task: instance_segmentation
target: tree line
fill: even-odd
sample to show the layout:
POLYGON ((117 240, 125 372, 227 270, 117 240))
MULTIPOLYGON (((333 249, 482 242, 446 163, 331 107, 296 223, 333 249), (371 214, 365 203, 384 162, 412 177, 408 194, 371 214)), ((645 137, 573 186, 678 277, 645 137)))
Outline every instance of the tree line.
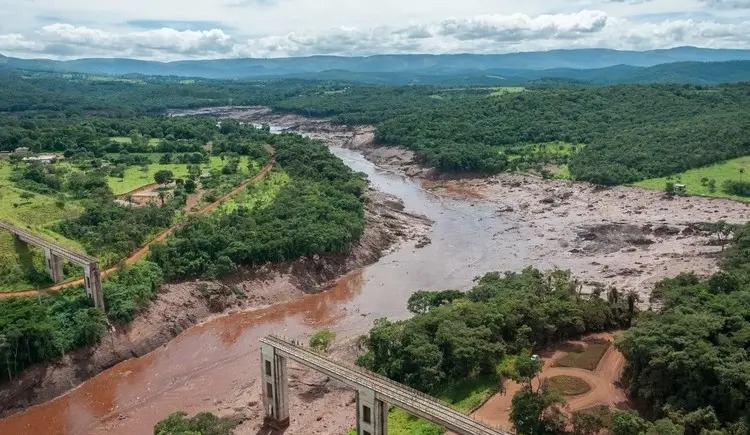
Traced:
POLYGON ((417 314, 408 320, 392 322, 386 319, 379 319, 362 341, 367 353, 358 359, 359 364, 383 375, 426 392, 437 392, 441 386, 473 377, 496 373, 496 366, 504 357, 517 354, 526 349, 541 347, 589 332, 608 330, 628 326, 636 311, 634 295, 620 295, 615 289, 611 289, 609 298, 581 296, 578 282, 566 271, 554 271, 547 273, 529 267, 518 273, 490 273, 483 276, 472 289, 465 293, 452 291, 415 293, 410 299, 408 308, 417 314))
POLYGON ((282 188, 272 202, 264 207, 249 208, 241 206, 231 212, 192 217, 166 241, 151 248, 150 258, 162 266, 169 278, 207 274, 220 277, 240 266, 287 260, 323 252, 343 252, 358 240, 364 230, 363 193, 367 183, 360 174, 355 174, 323 145, 295 135, 272 135, 267 140, 275 147, 277 164, 291 177, 291 181, 282 188))

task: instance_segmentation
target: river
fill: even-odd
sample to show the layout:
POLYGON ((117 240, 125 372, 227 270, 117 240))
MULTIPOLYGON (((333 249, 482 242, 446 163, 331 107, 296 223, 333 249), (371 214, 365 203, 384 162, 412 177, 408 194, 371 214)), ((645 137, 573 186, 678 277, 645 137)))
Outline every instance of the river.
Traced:
POLYGON ((469 288, 474 277, 493 270, 515 270, 531 263, 544 267, 526 248, 534 235, 528 234, 508 216, 500 216, 492 206, 470 200, 440 197, 423 189, 418 181, 378 168, 356 151, 331 146, 331 151, 353 169, 367 174, 373 188, 399 197, 409 211, 427 216, 435 222, 427 235, 433 243, 417 250, 413 242, 405 244, 376 263, 342 278, 329 290, 294 301, 250 312, 229 315, 190 328, 166 345, 142 357, 124 361, 92 378, 67 394, 0 421, 0 434, 66 434, 102 433, 117 434, 150 433, 154 424, 176 409, 194 412, 209 409, 219 401, 251 386, 258 372, 259 338, 270 333, 302 338, 322 327, 330 328, 341 337, 352 337, 366 332, 375 319, 386 316, 395 319, 407 318, 406 303, 410 294, 421 289, 469 288))

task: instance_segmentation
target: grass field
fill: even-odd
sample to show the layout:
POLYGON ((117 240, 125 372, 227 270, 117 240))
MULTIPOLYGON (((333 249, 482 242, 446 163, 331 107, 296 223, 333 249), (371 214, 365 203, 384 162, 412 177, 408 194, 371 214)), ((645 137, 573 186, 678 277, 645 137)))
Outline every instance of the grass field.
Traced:
POLYGON ((553 173, 554 178, 566 180, 570 180, 570 173, 569 168, 567 164, 562 164, 564 165, 560 165, 556 166, 554 170, 552 170, 552 175, 553 173))
POLYGON ((571 367, 594 371, 604 354, 611 345, 610 340, 590 340, 585 347, 571 350, 555 362, 553 366, 560 367, 571 367))
MULTIPOLYGON (((144 186, 154 183, 154 174, 161 170, 171 170, 176 178, 183 178, 188 175, 187 164, 165 164, 153 163, 148 165, 146 172, 140 167, 131 167, 126 170, 124 178, 107 177, 107 181, 109 186, 115 195, 121 195, 138 189, 144 186)), ((219 169, 225 164, 219 157, 211 156, 209 164, 200 165, 204 170, 215 169, 219 169)), ((240 168, 247 168, 248 162, 247 156, 241 158, 240 168)), ((253 169, 258 164, 253 162, 253 169)))
POLYGON ((591 391, 591 386, 586 382, 580 378, 572 376, 562 375, 560 376, 555 376, 548 379, 549 386, 557 390, 565 396, 574 396, 586 393, 591 391))
POLYGON ((683 183, 686 187, 686 193, 690 195, 695 195, 726 198, 742 201, 750 201, 750 198, 742 197, 728 194, 722 191, 722 183, 728 180, 740 181, 738 180, 750 181, 750 156, 745 156, 704 167, 693 169, 668 177, 655 178, 641 181, 634 184, 635 186, 654 190, 664 190, 667 182, 670 181, 677 183, 683 183), (707 184, 702 182, 703 179, 714 180, 716 188, 714 192, 711 192, 707 184), (740 173, 741 169, 746 170, 745 174, 740 173))
MULTIPOLYGON (((25 198, 20 195, 28 196, 29 192, 24 191, 13 186, 9 179, 11 172, 11 165, 0 160, 0 219, 43 236, 69 248, 83 252, 82 246, 78 243, 63 237, 49 229, 50 225, 59 220, 77 216, 83 211, 79 204, 69 201, 59 201, 52 197, 34 193, 30 196, 25 198)), ((19 290, 30 288, 40 281, 38 275, 44 271, 43 256, 40 250, 34 248, 28 249, 22 244, 15 243, 15 238, 3 230, 0 234, 0 292, 19 290)))
MULTIPOLYGON (((468 379, 445 387, 437 397, 444 402, 449 403, 456 409, 468 414, 476 409, 498 391, 498 381, 495 375, 486 375, 476 378, 468 379)), ((401 409, 395 408, 389 413, 388 428, 390 434, 407 435, 415 434, 422 435, 440 435, 445 433, 445 429, 427 421, 411 415, 401 409)), ((516 356, 508 356, 498 363, 496 367, 496 372, 507 377, 514 369, 516 356)))
POLYGON ((498 146, 497 149, 502 154, 507 154, 510 161, 520 159, 527 155, 538 157, 546 155, 553 161, 555 157, 568 156, 574 153, 578 147, 584 146, 571 143, 559 141, 554 142, 541 143, 524 145, 520 144, 516 146, 498 146), (521 154, 510 153, 508 148, 518 148, 523 150, 521 154))
MULTIPOLYGON (((112 141, 119 143, 123 143, 128 144, 132 143, 132 141, 130 137, 110 137, 109 139, 112 141)), ((149 140, 149 145, 153 146, 159 144, 161 140, 162 139, 152 138, 150 139, 149 140)))
POLYGON ((242 206, 252 209, 256 207, 264 208, 270 204, 284 185, 290 181, 290 177, 284 171, 271 171, 259 184, 250 185, 245 191, 233 198, 226 200, 217 210, 224 213, 228 213, 233 211, 242 206))

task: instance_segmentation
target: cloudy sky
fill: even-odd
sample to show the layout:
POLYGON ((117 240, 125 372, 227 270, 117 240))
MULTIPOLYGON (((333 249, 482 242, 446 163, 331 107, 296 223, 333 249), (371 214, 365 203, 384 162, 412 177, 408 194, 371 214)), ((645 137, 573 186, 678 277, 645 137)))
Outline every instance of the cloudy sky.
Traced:
POLYGON ((278 57, 322 54, 361 55, 388 53, 499 53, 567 48, 596 47, 639 50, 689 45, 722 48, 750 48, 750 0, 245 0, 0 0, 0 53, 7 56, 67 59, 83 57, 128 57, 159 60, 247 57, 278 57))

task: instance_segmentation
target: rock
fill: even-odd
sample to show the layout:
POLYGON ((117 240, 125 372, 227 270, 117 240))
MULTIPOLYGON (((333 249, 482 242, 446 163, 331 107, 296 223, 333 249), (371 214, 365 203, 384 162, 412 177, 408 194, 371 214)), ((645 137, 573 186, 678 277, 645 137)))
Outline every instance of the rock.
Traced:
POLYGON ((671 236, 676 235, 680 233, 680 229, 666 225, 661 225, 653 229, 653 234, 657 236, 663 237, 664 236, 671 236))
POLYGON ((414 177, 422 173, 422 172, 421 168, 415 167, 410 167, 405 171, 405 175, 406 175, 410 177, 414 177))
POLYGON ((431 239, 426 236, 422 236, 416 244, 415 247, 419 249, 422 248, 423 248, 431 244, 431 239))
POLYGON ((545 204, 554 204, 555 201, 554 198, 550 197, 546 197, 542 199, 538 202, 545 204))
POLYGON ((655 242, 654 240, 644 237, 630 237, 625 240, 627 243, 640 246, 654 244, 655 242))

